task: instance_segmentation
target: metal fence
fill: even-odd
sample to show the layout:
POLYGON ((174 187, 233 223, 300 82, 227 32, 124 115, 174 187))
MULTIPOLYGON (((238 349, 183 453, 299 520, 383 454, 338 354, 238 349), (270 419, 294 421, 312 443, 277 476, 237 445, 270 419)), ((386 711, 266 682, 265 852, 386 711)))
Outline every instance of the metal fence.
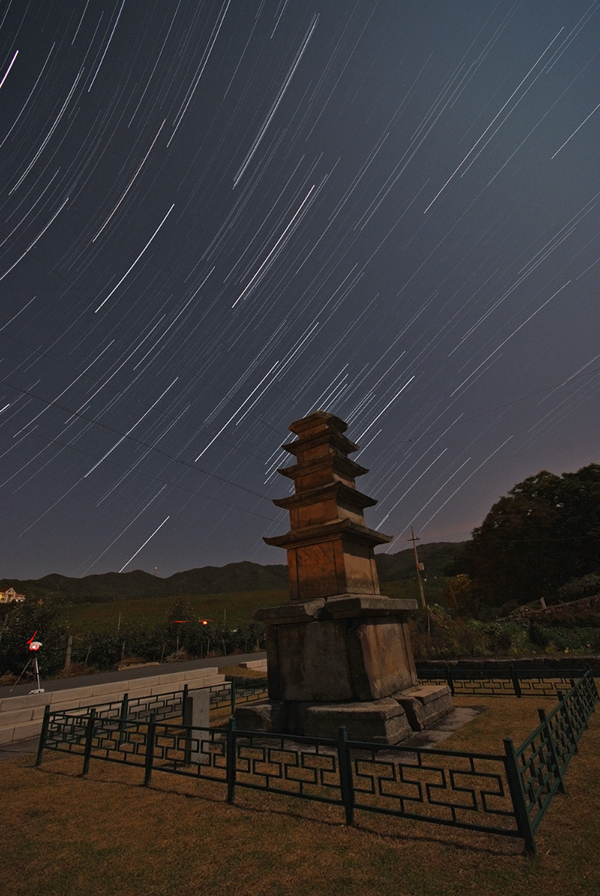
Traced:
MULTIPOLYGON (((563 777, 571 759, 578 750, 578 742, 588 726, 588 720, 599 697, 591 670, 587 670, 582 677, 567 693, 559 692, 559 703, 548 715, 543 709, 538 710, 540 724, 514 752, 514 762, 519 773, 519 780, 525 807, 525 812, 529 827, 529 835, 532 842, 536 830, 556 791, 565 792, 563 777)), ((512 752, 512 743, 508 738, 505 742, 508 751, 512 752)))
MULTIPOLYGON (((264 683, 250 684, 237 684, 232 681, 197 689, 190 688, 187 684, 180 690, 131 698, 126 692, 121 700, 92 704, 64 711, 64 715, 69 718, 88 717, 93 708, 97 719, 118 720, 122 723, 136 721, 147 722, 153 717, 159 721, 181 717, 188 695, 195 690, 209 691, 209 710, 229 709, 232 715, 237 705, 262 699, 268 694, 264 683)), ((62 714, 58 710, 55 714, 58 718, 62 714)))
POLYGON ((572 686, 574 679, 583 676, 585 669, 572 669, 567 673, 561 670, 535 669, 519 669, 515 664, 507 668, 494 668, 491 664, 483 668, 475 669, 457 664, 440 663, 426 667, 420 666, 418 670, 419 681, 424 682, 446 684, 450 687, 452 695, 479 696, 498 696, 515 695, 519 697, 555 697, 559 691, 572 686))
POLYGON ((356 810, 376 813, 523 839, 527 850, 535 853, 535 832, 556 791, 564 789, 563 776, 599 698, 591 670, 586 670, 567 692, 558 691, 558 705, 548 714, 539 709, 540 724, 517 749, 509 738, 504 739, 504 754, 487 754, 349 741, 342 726, 336 740, 237 730, 233 717, 227 727, 202 728, 160 721, 156 711, 147 719, 101 714, 94 706, 85 714, 46 709, 36 764, 41 765, 44 750, 74 753, 83 757, 83 774, 87 774, 92 759, 142 767, 147 785, 156 771, 219 782, 226 788, 228 801, 234 801, 236 788, 242 787, 343 806, 347 823, 352 825, 356 810))

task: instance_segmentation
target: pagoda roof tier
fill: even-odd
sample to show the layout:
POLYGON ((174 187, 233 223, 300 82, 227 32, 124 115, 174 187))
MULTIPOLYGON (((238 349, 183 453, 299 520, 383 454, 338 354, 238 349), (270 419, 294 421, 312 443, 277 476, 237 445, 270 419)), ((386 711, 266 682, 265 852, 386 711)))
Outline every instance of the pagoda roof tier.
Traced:
POLYGON ((388 536, 364 526, 359 525, 348 519, 341 519, 319 525, 306 527, 289 532, 281 536, 271 537, 262 537, 266 544, 286 548, 292 548, 304 545, 314 544, 339 537, 374 547, 381 544, 386 544, 393 541, 393 536, 388 536))
POLYGON ((328 446, 339 451, 345 455, 359 450, 359 446, 341 433, 333 429, 324 428, 305 437, 300 437, 292 442, 285 443, 281 446, 283 449, 296 456, 323 446, 328 446))
POLYGON ((368 469, 338 451, 335 451, 325 455, 318 457, 284 468, 280 468, 277 472, 293 480, 314 471, 315 472, 322 469, 331 468, 333 473, 352 479, 368 473, 368 469))
POLYGON ((322 430, 324 425, 340 433, 344 433, 347 429, 348 425, 345 421, 333 414, 321 410, 317 410, 308 416, 294 422, 289 425, 288 429, 300 437, 307 435, 318 430, 322 430))
POLYGON ((274 499, 273 503, 277 506, 286 509, 296 508, 316 503, 335 494, 337 500, 361 509, 374 506, 379 502, 352 487, 340 481, 335 481, 330 483, 300 492, 281 499, 274 499))

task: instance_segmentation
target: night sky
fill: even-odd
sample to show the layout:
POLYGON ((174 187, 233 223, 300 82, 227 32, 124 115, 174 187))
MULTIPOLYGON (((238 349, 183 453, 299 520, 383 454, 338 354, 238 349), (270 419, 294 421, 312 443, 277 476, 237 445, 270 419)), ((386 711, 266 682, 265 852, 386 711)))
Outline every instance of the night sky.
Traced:
POLYGON ((319 408, 342 416, 362 451, 352 456, 371 470, 357 486, 380 501, 366 523, 396 537, 389 551, 405 549, 412 525, 423 542, 466 539, 497 499, 517 482, 545 468, 559 474, 598 460, 600 216, 600 2, 565 0, 6 0, 0 3, 0 467, 2 516, 0 577, 37 577, 54 571, 73 576, 139 568, 165 576, 187 568, 244 560, 283 564, 285 552, 263 545, 262 536, 286 532, 288 515, 271 504, 292 485, 275 470, 292 462, 281 446, 290 423, 319 408))

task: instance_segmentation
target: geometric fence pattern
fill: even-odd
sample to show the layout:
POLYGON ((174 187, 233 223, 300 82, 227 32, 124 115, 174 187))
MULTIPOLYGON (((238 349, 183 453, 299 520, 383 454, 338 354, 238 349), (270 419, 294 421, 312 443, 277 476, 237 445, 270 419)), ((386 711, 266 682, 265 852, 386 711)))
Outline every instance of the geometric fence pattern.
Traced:
MULTIPOLYGON (((352 825, 356 809, 426 822, 522 838, 528 851, 535 852, 535 832, 556 790, 564 790, 563 777, 599 697, 589 668, 564 694, 559 688, 557 706, 548 714, 539 709, 540 724, 517 749, 509 738, 504 740, 504 753, 498 755, 375 744, 348 740, 345 728, 340 727, 336 740, 236 730, 234 718, 227 727, 201 728, 158 720, 158 710, 147 717, 124 717, 121 712, 109 715, 96 709, 52 712, 46 707, 36 764, 41 765, 44 749, 75 753, 83 757, 83 775, 88 772, 91 759, 116 762, 141 767, 146 785, 157 772, 222 782, 230 802, 234 801, 236 788, 248 788, 343 806, 347 823, 352 825)), ((554 688, 560 676, 553 673, 545 685, 554 688)))
POLYGON ((588 720, 598 699, 598 695, 591 670, 587 670, 581 679, 566 693, 560 692, 558 705, 548 714, 538 709, 540 724, 513 753, 519 774, 530 831, 532 838, 556 790, 564 791, 563 776, 571 759, 578 750, 578 742, 588 726, 588 720))
MULTIPOLYGON (((127 721, 142 721, 147 722, 153 717, 159 721, 182 716, 185 703, 190 690, 186 684, 181 690, 159 694, 140 696, 131 699, 127 693, 121 700, 85 706, 66 711, 66 715, 72 718, 80 716, 87 719, 91 710, 95 710, 96 718, 119 720, 123 723, 127 721)), ((209 706, 211 710, 229 708, 233 715, 236 705, 254 701, 267 695, 264 684, 253 685, 249 684, 237 685, 233 682, 226 682, 222 684, 213 685, 200 689, 209 692, 209 706)), ((61 713, 56 711, 55 716, 60 719, 61 713)))
POLYGON ((547 669, 517 669, 514 665, 505 670, 475 669, 454 664, 439 663, 418 670, 419 680, 440 684, 447 684, 450 688, 452 695, 479 696, 498 696, 515 695, 519 697, 551 697, 557 695, 557 691, 572 686, 573 678, 581 677, 585 670, 571 670, 568 676, 562 671, 553 672, 547 669))

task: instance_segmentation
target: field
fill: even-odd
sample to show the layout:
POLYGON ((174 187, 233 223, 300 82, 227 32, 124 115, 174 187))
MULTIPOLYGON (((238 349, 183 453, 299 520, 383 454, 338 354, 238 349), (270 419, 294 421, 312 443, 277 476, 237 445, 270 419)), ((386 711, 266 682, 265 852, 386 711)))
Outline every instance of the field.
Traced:
MULTIPOLYGON (((77 896, 86 891, 98 896, 214 896, 234 893, 243 896, 310 896, 356 894, 363 896, 456 896, 470 892, 483 896, 564 896, 596 896, 600 889, 597 847, 600 835, 600 715, 596 712, 565 777, 569 795, 556 795, 537 833, 538 856, 525 857, 520 841, 357 813, 357 826, 346 828, 339 808, 239 789, 234 806, 226 804, 222 787, 155 774, 151 788, 141 786, 142 772, 93 761, 88 779, 79 777, 82 762, 50 753, 39 771, 32 767, 34 757, 1 763, 0 784, 9 822, 3 828, 3 860, 0 872, 3 892, 16 896, 77 896)), ((487 710, 444 742, 444 748, 501 751, 502 737, 509 735, 518 743, 537 723, 537 705, 553 706, 553 699, 457 698, 457 705, 487 705, 487 710)))
MULTIPOLYGON (((172 597, 154 597, 145 599, 75 604, 67 610, 64 619, 72 633, 84 632, 90 629, 109 629, 116 632, 120 620, 121 627, 130 622, 143 620, 150 625, 166 622, 168 611, 176 599, 172 597)), ((228 626, 233 628, 251 623, 254 609, 259 607, 272 606, 287 602, 288 598, 287 588, 272 590, 193 595, 184 599, 191 604, 195 617, 221 623, 226 622, 228 626)))

